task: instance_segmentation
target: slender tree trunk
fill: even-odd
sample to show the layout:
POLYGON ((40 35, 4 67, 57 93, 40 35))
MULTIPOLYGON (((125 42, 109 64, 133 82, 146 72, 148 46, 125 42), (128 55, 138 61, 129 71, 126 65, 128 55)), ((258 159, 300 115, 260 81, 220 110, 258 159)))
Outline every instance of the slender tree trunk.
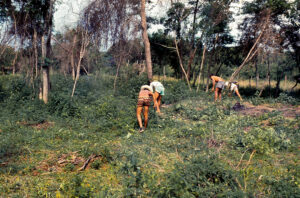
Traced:
MULTIPOLYGON (((12 65, 13 69, 13 75, 15 75, 16 69, 16 61, 18 56, 17 45, 17 38, 15 35, 15 41, 14 41, 16 53, 14 58, 13 61, 12 65)), ((13 13, 14 23, 15 34, 17 34, 17 22, 14 14, 13 13)))
POLYGON ((48 66, 49 63, 45 63, 45 58, 50 58, 51 56, 51 41, 52 35, 53 15, 53 7, 54 1, 52 0, 50 0, 50 6, 46 19, 47 28, 47 32, 43 32, 42 41, 42 76, 43 80, 42 93, 44 103, 47 104, 48 102, 48 98, 50 87, 49 64, 48 66), (47 40, 45 43, 45 33, 47 34, 47 40))
POLYGON ((269 88, 269 95, 271 98, 271 81, 270 70, 270 66, 269 55, 268 53, 267 64, 268 68, 267 66, 268 70, 267 73, 267 77, 269 88))
POLYGON ((150 44, 147 31, 146 13, 145 9, 146 5, 145 6, 146 2, 145 0, 141 0, 141 24, 143 31, 143 38, 145 50, 145 54, 147 70, 148 80, 151 81, 152 81, 153 76, 152 75, 152 64, 151 55, 150 44))
POLYGON ((220 71, 223 65, 224 64, 220 63, 216 72, 216 74, 217 76, 220 71))
POLYGON ((77 38, 76 34, 74 34, 72 47, 70 55, 70 59, 72 74, 72 79, 75 80, 76 74, 75 76, 75 72, 74 57, 74 50, 77 40, 76 42, 77 38))
POLYGON ((284 87, 287 91, 287 75, 285 74, 284 83, 284 87))
POLYGON ((209 80, 210 80, 209 76, 211 72, 210 69, 211 71, 211 60, 208 65, 207 74, 206 88, 206 92, 208 92, 209 88, 209 80))
POLYGON ((208 67, 207 84, 206 82, 206 92, 208 92, 209 88, 209 80, 210 80, 209 76, 211 72, 212 59, 213 59, 215 48, 217 42, 219 38, 219 34, 217 34, 216 37, 216 39, 213 46, 213 53, 211 53, 210 60, 208 67))
POLYGON ((248 54, 241 65, 236 69, 236 70, 231 76, 229 80, 231 83, 233 80, 239 73, 246 63, 251 60, 251 59, 257 51, 257 50, 252 54, 253 51, 257 45, 261 38, 265 30, 266 26, 266 23, 265 25, 261 31, 261 32, 256 40, 254 44, 250 50, 248 54))
POLYGON ((203 51, 201 64, 199 73, 198 80, 197 90, 196 91, 198 92, 200 85, 201 75, 203 68, 205 57, 206 49, 206 45, 204 45, 204 47, 203 51))
MULTIPOLYGON (((13 73, 13 75, 15 75, 16 69, 16 61, 18 57, 18 51, 16 51, 15 54, 15 56, 12 63, 13 73)), ((15 47, 15 49, 16 49, 16 48, 15 47)))
POLYGON ((197 48, 197 46, 195 51, 195 39, 196 23, 196 19, 198 8, 198 6, 199 0, 197 0, 196 3, 194 10, 193 21, 193 27, 192 32, 191 45, 190 58, 188 64, 187 70, 187 74, 190 81, 191 66, 193 62, 197 48))
POLYGON ((34 27, 33 41, 34 55, 34 59, 33 63, 34 61, 35 74, 35 78, 39 77, 38 76, 38 72, 39 74, 38 69, 38 57, 37 42, 37 32, 35 28, 34 27))
POLYGON ((30 83, 34 84, 33 83, 34 79, 34 55, 30 55, 28 58, 28 62, 30 66, 31 64, 31 68, 28 68, 28 74, 30 75, 28 75, 30 78, 30 83))
POLYGON ((121 58, 120 58, 117 64, 117 70, 114 81, 114 92, 116 90, 116 86, 117 80, 119 73, 119 71, 121 63, 121 58))
POLYGON ((255 75, 256 73, 255 83, 256 89, 258 89, 258 85, 259 77, 258 67, 257 60, 255 62, 255 75))
POLYGON ((42 97, 45 104, 49 103, 48 102, 49 84, 49 68, 46 64, 45 66, 46 50, 46 45, 44 35, 43 35, 41 39, 42 47, 42 77, 43 81, 42 86, 42 97))
POLYGON ((86 52, 86 47, 88 46, 89 42, 87 32, 86 30, 85 33, 82 33, 82 40, 83 38, 80 51, 80 55, 77 66, 76 76, 73 87, 71 98, 74 96, 75 91, 77 83, 78 79, 79 81, 80 72, 81 62, 86 52))
POLYGON ((283 74, 284 73, 280 72, 280 67, 279 69, 280 65, 278 63, 277 68, 277 75, 276 80, 277 78, 276 87, 275 96, 278 97, 280 93, 280 83, 283 76, 283 74))
POLYGON ((183 66, 182 60, 180 54, 178 47, 178 45, 175 37, 174 42, 176 47, 176 51, 179 59, 180 66, 187 82, 188 86, 191 92, 191 89, 192 91, 190 84, 187 74, 183 66))

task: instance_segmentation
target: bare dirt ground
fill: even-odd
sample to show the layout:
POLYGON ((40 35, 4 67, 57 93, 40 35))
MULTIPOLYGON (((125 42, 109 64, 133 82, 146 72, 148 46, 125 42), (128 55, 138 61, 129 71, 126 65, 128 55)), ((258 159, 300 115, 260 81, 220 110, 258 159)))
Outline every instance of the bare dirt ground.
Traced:
POLYGON ((239 111, 238 112, 244 115, 257 116, 274 111, 280 111, 284 117, 293 118, 297 118, 295 117, 300 116, 300 106, 296 106, 279 104, 278 107, 272 107, 267 104, 259 105, 255 106, 252 104, 247 102, 243 103, 243 104, 245 108, 239 111))

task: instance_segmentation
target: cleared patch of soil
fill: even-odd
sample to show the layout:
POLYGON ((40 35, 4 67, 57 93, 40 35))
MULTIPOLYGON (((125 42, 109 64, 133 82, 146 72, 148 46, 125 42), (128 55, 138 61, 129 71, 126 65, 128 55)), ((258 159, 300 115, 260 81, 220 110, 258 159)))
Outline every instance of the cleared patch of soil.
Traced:
POLYGON ((25 126, 29 126, 34 128, 38 130, 43 130, 48 129, 48 128, 53 126, 54 124, 54 122, 43 121, 45 122, 37 123, 33 124, 25 122, 20 122, 18 123, 25 126))
POLYGON ((271 107, 267 105, 262 105, 254 106, 254 105, 247 102, 246 102, 242 104, 245 108, 238 111, 240 114, 253 116, 257 116, 274 111, 280 111, 284 117, 293 118, 297 118, 295 117, 300 116, 300 106, 279 105, 278 108, 271 107))
POLYGON ((63 154, 57 158, 58 157, 54 155, 49 158, 46 160, 41 162, 36 168, 38 170, 44 172, 62 172, 66 166, 70 164, 74 165, 74 170, 72 171, 80 170, 82 166, 82 165, 86 163, 86 167, 83 169, 81 170, 89 169, 92 163, 93 162, 98 159, 100 159, 101 161, 102 157, 101 156, 97 156, 93 157, 87 162, 87 160, 82 157, 78 156, 77 152, 70 152, 72 153, 63 154))
POLYGON ((68 164, 72 164, 75 166, 79 165, 84 163, 84 159, 78 156, 76 152, 70 152, 72 153, 64 154, 63 154, 57 159, 56 155, 50 156, 47 160, 40 162, 40 163, 36 168, 41 171, 44 172, 59 172, 63 171, 63 168, 68 164))

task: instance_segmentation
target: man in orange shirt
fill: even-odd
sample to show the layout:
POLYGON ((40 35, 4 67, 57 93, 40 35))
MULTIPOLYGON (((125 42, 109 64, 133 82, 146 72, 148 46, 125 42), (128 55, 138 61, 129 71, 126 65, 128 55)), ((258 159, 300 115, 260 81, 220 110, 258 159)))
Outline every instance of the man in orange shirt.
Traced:
POLYGON ((212 90, 213 91, 215 92, 214 101, 216 102, 219 97, 220 102, 222 98, 222 93, 221 93, 224 88, 225 84, 225 82, 221 77, 215 76, 211 74, 210 76, 209 76, 212 81, 213 85, 212 90), (216 84, 216 89, 215 87, 216 84))

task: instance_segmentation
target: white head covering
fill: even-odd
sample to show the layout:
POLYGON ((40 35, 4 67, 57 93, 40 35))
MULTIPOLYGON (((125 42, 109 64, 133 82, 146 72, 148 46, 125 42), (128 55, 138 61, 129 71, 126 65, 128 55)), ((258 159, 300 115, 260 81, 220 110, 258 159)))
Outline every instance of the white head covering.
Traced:
POLYGON ((142 85, 140 90, 147 89, 152 92, 153 92, 153 90, 151 86, 147 85, 143 85, 143 87, 142 85))

